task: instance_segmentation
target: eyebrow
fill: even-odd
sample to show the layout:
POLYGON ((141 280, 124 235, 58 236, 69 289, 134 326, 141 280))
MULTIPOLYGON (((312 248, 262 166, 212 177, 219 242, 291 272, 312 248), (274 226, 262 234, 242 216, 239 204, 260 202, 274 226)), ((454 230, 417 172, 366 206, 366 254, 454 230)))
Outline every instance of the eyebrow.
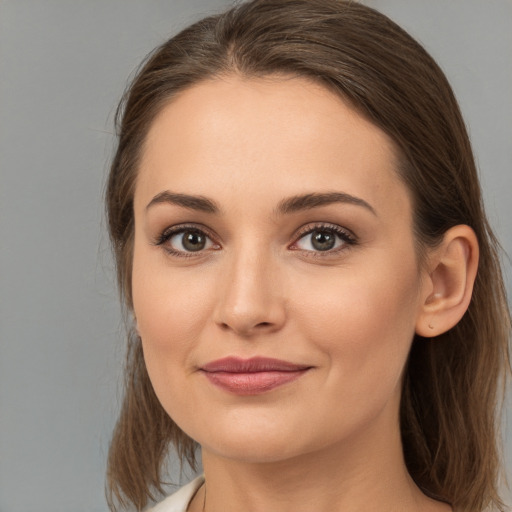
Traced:
POLYGON ((151 207, 158 204, 166 203, 184 207, 185 208, 210 213, 218 213, 220 210, 215 202, 203 196, 194 196, 185 194, 175 193, 169 191, 165 191, 158 194, 150 201, 146 207, 146 211, 151 207))
MULTIPOLYGON (((340 192, 331 192, 327 193, 311 193, 293 196, 280 201, 275 211, 278 214, 283 215, 337 203, 350 204, 363 207, 371 212, 372 214, 377 215, 376 211, 369 203, 362 199, 346 193, 340 192)), ((164 191, 156 195, 146 206, 146 210, 155 205, 160 204, 171 204, 198 211, 215 214, 220 213, 220 208, 214 201, 203 196, 196 196, 168 191, 164 191)))
POLYGON ((280 214, 287 214, 299 211, 311 209, 336 203, 350 204, 363 207, 370 211, 373 215, 377 216, 375 209, 367 202, 365 200, 349 194, 341 192, 332 192, 328 193, 312 193, 290 197, 280 202, 276 210, 280 214))

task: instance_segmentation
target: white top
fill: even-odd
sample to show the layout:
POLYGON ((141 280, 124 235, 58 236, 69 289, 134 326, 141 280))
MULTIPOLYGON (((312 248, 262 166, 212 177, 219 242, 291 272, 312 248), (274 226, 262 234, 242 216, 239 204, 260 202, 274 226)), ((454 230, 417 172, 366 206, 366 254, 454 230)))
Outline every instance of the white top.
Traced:
POLYGON ((193 497, 197 491, 204 482, 204 476, 202 475, 196 478, 165 499, 146 512, 186 512, 189 505, 193 497))

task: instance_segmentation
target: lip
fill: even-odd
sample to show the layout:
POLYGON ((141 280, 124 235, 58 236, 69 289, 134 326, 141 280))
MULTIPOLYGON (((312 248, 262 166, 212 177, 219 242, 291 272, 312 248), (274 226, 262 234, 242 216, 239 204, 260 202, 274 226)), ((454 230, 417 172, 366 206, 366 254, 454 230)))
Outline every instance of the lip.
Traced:
POLYGON ((255 357, 248 359, 243 359, 235 357, 228 357, 207 363, 199 369, 208 379, 211 383, 231 393, 242 395, 254 395, 266 392, 298 379, 306 373, 312 366, 302 365, 276 359, 263 357, 255 357))

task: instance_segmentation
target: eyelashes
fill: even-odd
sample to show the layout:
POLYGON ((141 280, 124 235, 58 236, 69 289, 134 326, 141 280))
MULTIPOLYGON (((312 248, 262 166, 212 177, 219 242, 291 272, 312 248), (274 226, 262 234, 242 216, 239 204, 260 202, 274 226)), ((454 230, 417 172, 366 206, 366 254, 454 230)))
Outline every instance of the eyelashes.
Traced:
POLYGON ((288 248, 292 250, 301 250, 321 256, 325 254, 331 255, 345 249, 349 246, 356 244, 357 240, 351 231, 336 225, 321 223, 313 226, 309 225, 302 228, 296 236, 295 242, 288 248))
MULTIPOLYGON (((294 235, 292 243, 288 245, 288 250, 299 251, 306 257, 331 257, 357 244, 357 239, 351 231, 338 225, 327 223, 313 223, 303 227, 294 235)), ((153 245, 162 246, 166 252, 172 256, 188 258, 193 257, 203 256, 210 251, 216 251, 222 248, 220 244, 215 241, 215 237, 205 226, 194 224, 181 224, 167 228, 153 241, 153 245)))
POLYGON ((179 257, 192 257, 200 254, 207 250, 218 250, 222 247, 218 244, 214 243, 214 237, 206 228, 198 226, 194 224, 188 225, 180 225, 169 227, 162 232, 155 241, 153 245, 161 246, 171 255, 179 257))

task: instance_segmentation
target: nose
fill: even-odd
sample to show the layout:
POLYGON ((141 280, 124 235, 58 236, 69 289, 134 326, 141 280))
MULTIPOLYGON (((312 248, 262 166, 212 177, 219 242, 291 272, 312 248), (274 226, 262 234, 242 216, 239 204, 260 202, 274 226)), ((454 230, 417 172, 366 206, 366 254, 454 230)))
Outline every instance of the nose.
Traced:
POLYGON ((276 332, 284 325, 286 318, 285 302, 278 266, 271 256, 260 252, 248 251, 244 254, 240 254, 226 262, 226 272, 222 277, 223 285, 219 287, 220 294, 215 311, 215 320, 221 329, 232 332, 244 337, 253 337, 260 334, 276 332))

